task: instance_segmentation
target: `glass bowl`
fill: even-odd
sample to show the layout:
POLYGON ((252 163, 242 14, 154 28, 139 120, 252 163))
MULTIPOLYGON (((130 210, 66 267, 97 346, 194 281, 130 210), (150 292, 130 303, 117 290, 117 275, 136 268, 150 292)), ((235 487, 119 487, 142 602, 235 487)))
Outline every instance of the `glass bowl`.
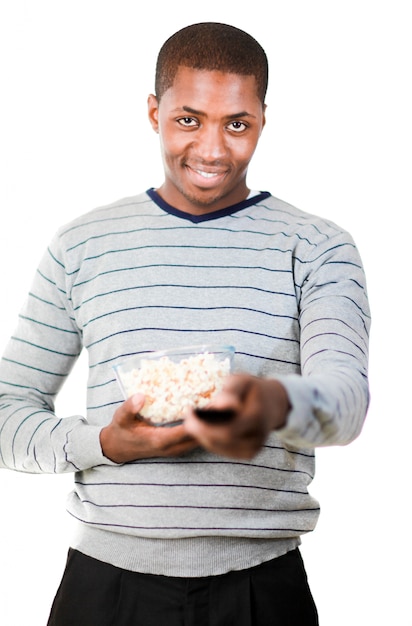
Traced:
POLYGON ((181 422, 188 408, 201 408, 207 405, 214 394, 222 389, 225 377, 231 372, 235 350, 233 346, 202 344, 135 355, 115 364, 113 368, 125 399, 137 393, 145 394, 146 400, 139 416, 152 425, 159 426, 175 424, 181 422))

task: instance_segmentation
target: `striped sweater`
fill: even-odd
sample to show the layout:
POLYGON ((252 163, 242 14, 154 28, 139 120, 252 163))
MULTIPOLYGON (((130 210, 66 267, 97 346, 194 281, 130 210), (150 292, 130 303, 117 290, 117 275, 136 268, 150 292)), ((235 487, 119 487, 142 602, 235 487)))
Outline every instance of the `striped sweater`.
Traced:
POLYGON ((299 544, 301 535, 314 529, 319 513, 318 503, 307 491, 314 474, 314 447, 350 443, 361 431, 368 404, 367 363, 369 312, 362 264, 351 236, 335 224, 301 211, 265 192, 223 210, 200 216, 186 214, 166 204, 153 189, 144 193, 95 210, 60 228, 42 260, 16 330, 5 351, 0 368, 0 466, 30 473, 74 472, 74 487, 68 498, 68 512, 80 522, 71 545, 94 557, 127 569, 169 575, 203 576, 247 567, 279 555, 299 544), (117 465, 103 456, 99 442, 100 431, 123 400, 111 366, 127 355, 187 345, 211 342, 236 346, 235 370, 282 380, 287 390, 292 408, 285 427, 269 436, 261 451, 250 461, 229 460, 199 449, 176 458, 155 458, 117 465), (83 347, 88 351, 89 365, 87 415, 62 418, 54 414, 54 400, 83 347))

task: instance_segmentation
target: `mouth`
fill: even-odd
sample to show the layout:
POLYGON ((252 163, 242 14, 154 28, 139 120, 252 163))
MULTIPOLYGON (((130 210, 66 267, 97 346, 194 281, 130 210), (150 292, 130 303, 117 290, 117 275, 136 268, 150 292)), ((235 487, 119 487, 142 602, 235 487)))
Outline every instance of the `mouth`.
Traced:
POLYGON ((221 173, 217 172, 209 172, 201 170, 194 170, 196 173, 203 177, 207 179, 215 177, 219 175, 221 173))
POLYGON ((221 170, 223 169, 202 168, 186 165, 186 168, 194 184, 198 186, 205 187, 211 187, 221 183, 227 175, 228 171, 227 169, 221 170))

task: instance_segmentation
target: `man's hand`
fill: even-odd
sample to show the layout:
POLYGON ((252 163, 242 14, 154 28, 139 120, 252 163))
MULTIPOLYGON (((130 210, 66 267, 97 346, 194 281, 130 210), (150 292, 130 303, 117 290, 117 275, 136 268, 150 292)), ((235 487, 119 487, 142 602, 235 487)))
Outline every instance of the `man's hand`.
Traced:
POLYGON ((144 404, 144 396, 136 394, 124 402, 115 412, 111 423, 100 432, 100 441, 103 453, 110 460, 117 463, 123 463, 143 458, 177 456, 198 447, 198 443, 187 432, 183 426, 179 425, 171 427, 155 427, 148 424, 136 417, 144 404))
POLYGON ((216 395, 207 408, 217 411, 226 411, 233 412, 233 417, 225 422, 213 424, 198 418, 195 411, 191 411, 184 420, 184 427, 188 434, 194 437, 202 447, 214 453, 229 457, 250 459, 257 454, 271 431, 280 428, 285 425, 290 406, 288 397, 282 384, 275 380, 267 380, 245 374, 229 376, 222 392, 216 395))

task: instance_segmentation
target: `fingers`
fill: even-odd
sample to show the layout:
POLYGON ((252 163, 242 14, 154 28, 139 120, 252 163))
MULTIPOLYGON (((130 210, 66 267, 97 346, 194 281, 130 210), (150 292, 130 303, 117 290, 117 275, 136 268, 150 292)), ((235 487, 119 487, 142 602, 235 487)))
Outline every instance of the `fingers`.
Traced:
POLYGON ((227 424, 210 424, 202 420, 197 418, 194 412, 190 412, 185 419, 184 426, 189 435, 196 439, 201 446, 211 452, 232 458, 236 458, 251 459, 256 455, 264 442, 266 435, 265 430, 261 428, 260 424, 256 424, 256 420, 245 419, 244 416, 237 414, 231 422, 227 424))
POLYGON ((184 426, 180 425, 179 426, 165 427, 154 427, 154 432, 152 432, 153 437, 156 441, 157 456, 178 456, 199 446, 198 443, 188 432, 184 426))
POLYGON ((222 392, 216 395, 214 399, 206 408, 216 411, 233 411, 234 417, 228 422, 219 424, 217 419, 213 424, 198 418, 193 410, 189 413, 185 421, 185 426, 188 432, 206 449, 215 453, 234 458, 240 458, 251 459, 256 455, 264 443, 270 429, 267 408, 263 391, 266 384, 256 377, 240 374, 229 376, 222 392))
POLYGON ((181 427, 177 426, 169 428, 151 426, 142 419, 137 419, 145 401, 144 395, 136 394, 120 405, 114 415, 111 423, 100 431, 100 441, 103 453, 106 457, 115 462, 122 463, 140 459, 161 456, 176 456, 184 453, 198 446, 197 442, 181 427))

